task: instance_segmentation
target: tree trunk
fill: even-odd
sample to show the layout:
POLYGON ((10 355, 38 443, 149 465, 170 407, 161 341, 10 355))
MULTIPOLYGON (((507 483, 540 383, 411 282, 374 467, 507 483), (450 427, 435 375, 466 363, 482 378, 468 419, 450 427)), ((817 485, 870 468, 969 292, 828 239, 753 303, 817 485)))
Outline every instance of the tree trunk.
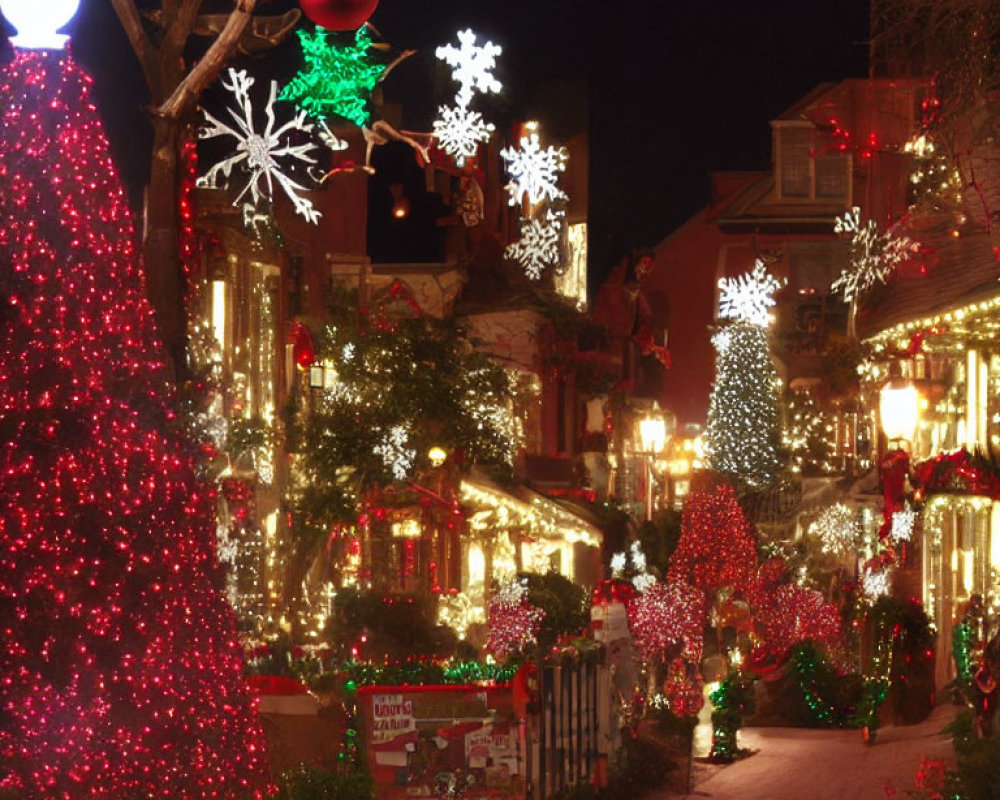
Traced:
POLYGON ((152 305, 159 334, 163 341, 172 374, 179 386, 187 375, 186 352, 187 339, 185 297, 186 281, 179 248, 179 157, 182 122, 168 117, 157 116, 153 118, 154 140, 150 179, 146 200, 146 225, 143 245, 148 296, 152 305))

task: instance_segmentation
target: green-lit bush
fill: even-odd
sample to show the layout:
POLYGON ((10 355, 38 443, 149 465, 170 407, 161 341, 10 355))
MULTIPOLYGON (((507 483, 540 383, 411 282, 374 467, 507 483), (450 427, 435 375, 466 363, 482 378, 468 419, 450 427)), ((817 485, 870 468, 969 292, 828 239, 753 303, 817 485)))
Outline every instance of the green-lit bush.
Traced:
POLYGON ((368 775, 358 772, 336 773, 314 767, 302 766, 297 769, 285 773, 279 778, 277 800, 371 800, 373 792, 372 782, 368 775))

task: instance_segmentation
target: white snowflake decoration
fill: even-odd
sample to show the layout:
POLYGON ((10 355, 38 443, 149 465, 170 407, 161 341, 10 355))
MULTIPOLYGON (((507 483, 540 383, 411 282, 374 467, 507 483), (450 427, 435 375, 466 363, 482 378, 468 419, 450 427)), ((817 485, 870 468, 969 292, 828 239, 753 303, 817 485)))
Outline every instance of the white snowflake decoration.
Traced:
POLYGON ((851 552, 857 547, 859 530, 856 513, 851 507, 843 503, 836 503, 824 509, 809 527, 809 532, 820 540, 822 553, 839 555, 851 552))
POLYGON ((493 124, 484 122, 481 114, 470 110, 466 107, 460 105, 455 107, 443 106, 439 107, 439 118, 433 122, 434 135, 440 146, 448 155, 454 157, 458 166, 463 166, 467 158, 475 157, 480 143, 488 142, 496 128, 493 124))
POLYGON ((908 508, 893 514, 891 525, 891 538, 896 542, 908 541, 912 538, 916 516, 916 512, 908 508))
POLYGON ((345 363, 351 363, 354 358, 356 350, 355 343, 350 343, 345 344, 342 351, 342 358, 345 363))
POLYGON ((413 466, 416 456, 416 450, 406 448, 410 437, 405 426, 396 425, 391 428, 381 443, 374 448, 374 452, 382 458, 385 465, 390 468, 395 480, 401 481, 406 478, 413 466))
POLYGON ((880 597, 888 594, 890 586, 891 571, 889 569, 875 570, 865 567, 862 572, 862 587, 865 595, 872 600, 876 600, 880 597))
POLYGON ((460 46, 457 48, 450 44, 438 47, 435 56, 453 67, 452 78, 461 85, 455 99, 460 106, 467 107, 476 90, 485 93, 502 91, 502 84, 493 76, 492 71, 496 66, 496 57, 502 53, 502 47, 489 41, 481 46, 476 45, 477 36, 470 28, 457 34, 460 46))
POLYGON ((238 543, 236 539, 229 536, 229 527, 225 524, 221 523, 217 525, 217 558, 220 563, 231 565, 235 564, 238 553, 238 543))
POLYGON ((647 567, 647 560, 640 543, 636 541, 630 545, 630 555, 633 566, 640 572, 645 572, 647 567))
POLYGON ((625 552, 618 552, 613 555, 610 561, 610 565, 613 578, 621 578, 626 567, 627 559, 625 552))
POLYGON ((505 248, 505 256, 519 262, 530 279, 539 280, 545 268, 559 264, 564 212, 547 211, 543 219, 531 218, 521 220, 521 239, 505 248))
POLYGON ((775 305, 774 293, 784 286, 785 282, 768 273, 763 260, 757 259, 752 270, 733 279, 723 278, 719 280, 720 295, 719 306, 719 318, 724 319, 742 320, 765 328, 771 321, 769 309, 775 305))
POLYGON ((510 205, 518 205, 525 196, 531 204, 538 204, 544 200, 553 201, 566 199, 566 195, 558 187, 559 174, 565 170, 567 155, 565 148, 555 148, 551 146, 544 150, 540 147, 538 134, 533 133, 528 137, 522 137, 520 141, 520 149, 510 148, 503 149, 500 154, 507 164, 507 170, 512 180, 507 184, 510 205))
POLYGON ((230 83, 223 80, 222 85, 235 96, 237 108, 227 109, 236 127, 219 120, 207 111, 203 111, 206 124, 199 132, 200 140, 230 135, 236 142, 236 154, 217 163, 196 182, 198 186, 215 187, 218 175, 229 178, 234 167, 245 162, 245 167, 250 174, 249 181, 233 204, 237 206, 248 190, 256 206, 263 197, 272 198, 274 181, 278 183, 292 202, 296 212, 315 225, 321 215, 309 199, 300 194, 307 189, 283 172, 280 160, 298 161, 313 165, 317 160, 309 153, 317 147, 311 142, 300 145, 282 144, 283 137, 293 131, 312 133, 313 125, 305 122, 305 112, 298 113, 294 119, 277 128, 273 106, 277 96, 278 84, 272 80, 269 99, 266 108, 267 123, 262 133, 256 131, 249 91, 256 81, 244 70, 238 71, 230 68, 228 72, 230 83), (261 180, 266 181, 266 187, 262 187, 261 180))
POLYGON ((656 577, 647 571, 647 560, 641 544, 637 541, 633 541, 630 545, 627 553, 623 552, 614 553, 610 561, 610 565, 613 578, 623 579, 630 561, 633 573, 631 581, 637 591, 644 592, 657 583, 656 577))
POLYGON ((894 270, 911 255, 919 251, 919 244, 905 236, 888 231, 882 232, 874 219, 861 223, 859 206, 854 208, 836 221, 834 229, 836 233, 851 235, 851 267, 843 271, 840 276, 830 287, 833 292, 841 292, 845 303, 850 303, 869 290, 878 282, 885 283, 894 270))

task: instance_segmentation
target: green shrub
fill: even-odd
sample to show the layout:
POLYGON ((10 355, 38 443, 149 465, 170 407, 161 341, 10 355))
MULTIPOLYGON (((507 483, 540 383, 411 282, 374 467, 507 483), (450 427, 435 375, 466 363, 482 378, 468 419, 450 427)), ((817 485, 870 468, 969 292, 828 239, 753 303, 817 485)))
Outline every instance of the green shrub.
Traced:
POLYGON ((384 657, 392 661, 403 661, 412 656, 430 656, 451 657, 457 648, 457 638, 451 628, 437 624, 437 607, 435 599, 412 595, 399 595, 387 597, 379 590, 342 589, 335 598, 333 612, 327 633, 331 641, 343 643, 345 648, 357 642, 363 634, 367 640, 360 649, 362 658, 380 659, 384 657))
POLYGON ((623 737, 623 741, 618 760, 611 772, 608 785, 602 792, 602 796, 614 800, 639 797, 647 792, 663 787, 671 773, 678 769, 678 765, 670 760, 661 743, 647 736, 632 737, 626 733, 623 737))
POLYGON ((560 637, 578 633, 589 625, 589 600, 587 591, 564 576, 554 571, 543 575, 529 574, 522 576, 527 580, 529 602, 545 611, 538 637, 539 645, 543 652, 552 647, 560 637))
POLYGON ((338 773, 303 765, 282 775, 278 782, 279 793, 276 800, 371 800, 374 791, 369 775, 358 772, 338 773))

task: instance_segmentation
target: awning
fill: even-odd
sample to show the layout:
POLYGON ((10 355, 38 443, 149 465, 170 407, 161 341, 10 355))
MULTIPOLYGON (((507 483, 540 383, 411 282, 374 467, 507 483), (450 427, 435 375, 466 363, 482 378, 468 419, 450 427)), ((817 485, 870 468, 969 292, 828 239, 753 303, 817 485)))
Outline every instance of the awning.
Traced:
POLYGON ((528 536, 572 543, 581 543, 597 548, 601 546, 603 535, 600 529, 557 503, 522 486, 510 487, 501 487, 484 477, 475 474, 462 480, 460 487, 461 501, 477 508, 469 517, 470 527, 474 530, 501 529, 520 529, 528 536))

